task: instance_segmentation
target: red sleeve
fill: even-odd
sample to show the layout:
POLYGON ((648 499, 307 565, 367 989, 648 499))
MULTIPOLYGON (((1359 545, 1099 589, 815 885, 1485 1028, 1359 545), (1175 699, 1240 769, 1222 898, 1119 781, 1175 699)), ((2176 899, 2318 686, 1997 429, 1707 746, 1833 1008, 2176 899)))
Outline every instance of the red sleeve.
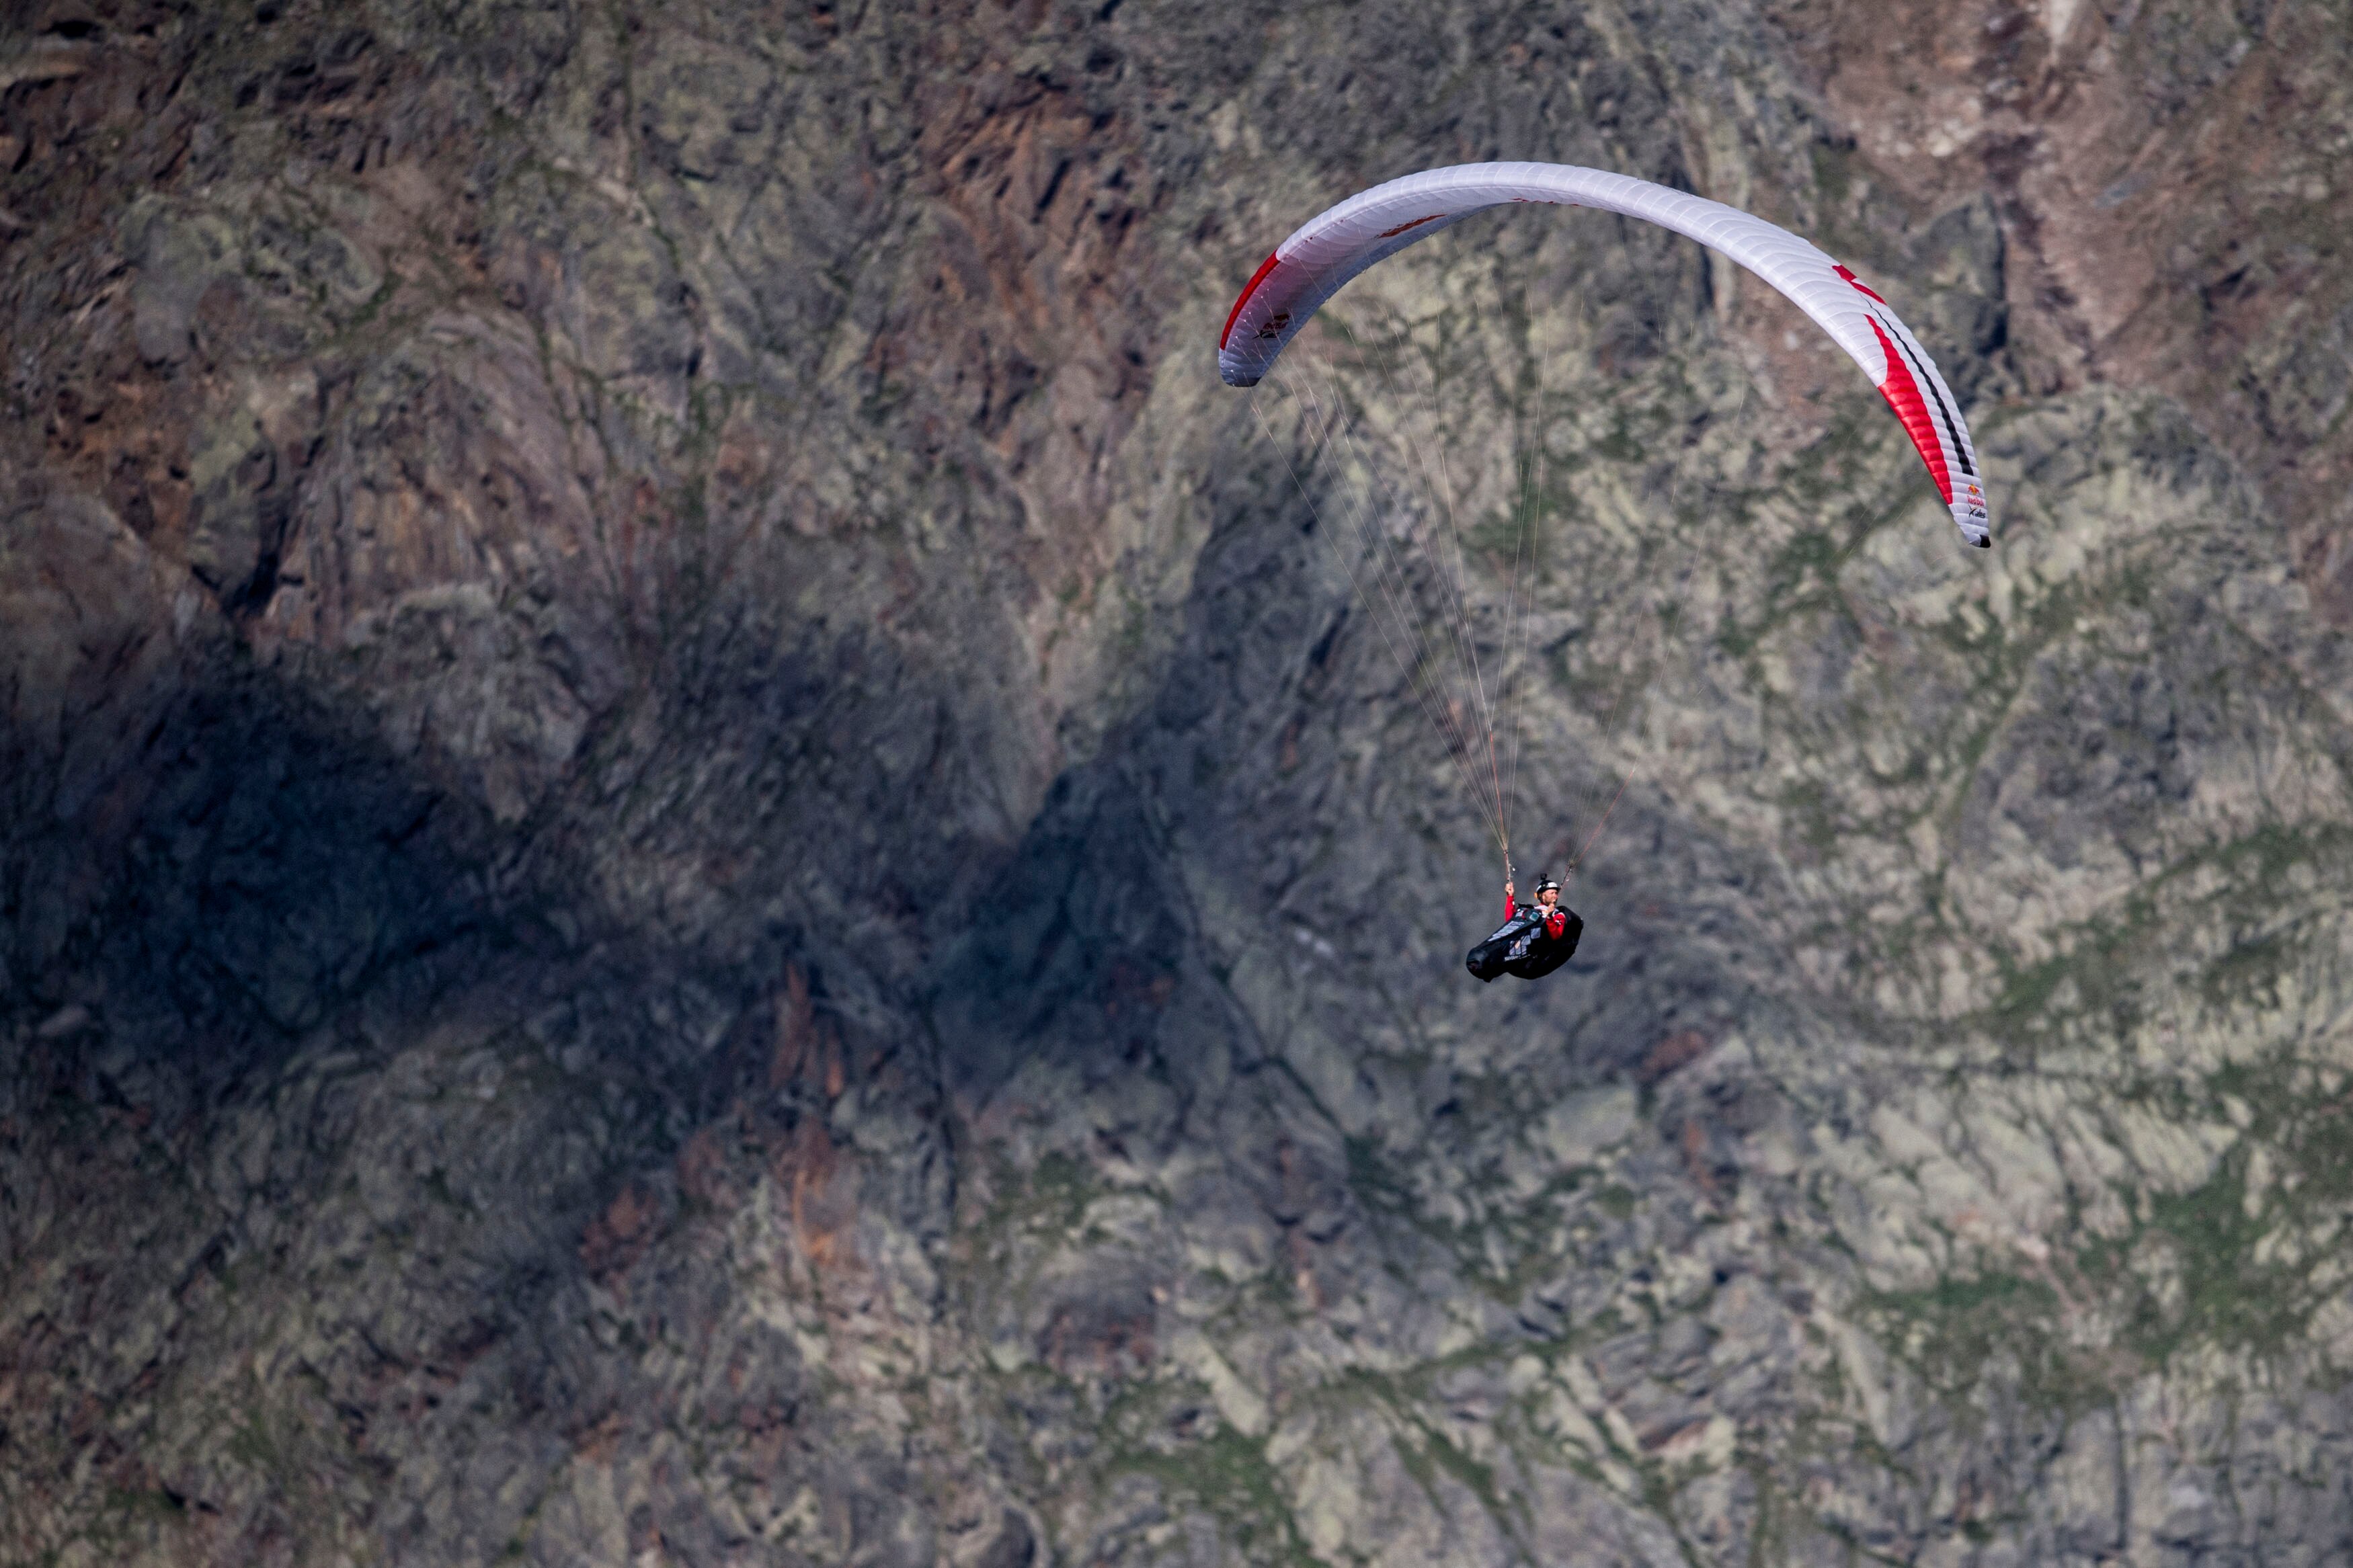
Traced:
POLYGON ((1504 902, 1504 918, 1507 921, 1513 919, 1515 914, 1515 902, 1513 895, 1507 893, 1504 902))
POLYGON ((1545 921, 1545 927, 1548 937, 1556 940, 1560 938, 1565 929, 1566 910, 1556 906, 1545 921))

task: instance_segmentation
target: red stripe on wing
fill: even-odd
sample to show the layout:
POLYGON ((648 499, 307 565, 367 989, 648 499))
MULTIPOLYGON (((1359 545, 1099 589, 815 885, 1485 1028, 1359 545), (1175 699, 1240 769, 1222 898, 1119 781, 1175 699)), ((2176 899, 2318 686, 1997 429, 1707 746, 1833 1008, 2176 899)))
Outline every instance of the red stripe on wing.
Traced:
POLYGON ((1233 304, 1220 336, 1219 346, 1220 353, 1225 349, 1234 325, 1247 301, 1278 265, 1278 255, 1271 253, 1252 276, 1233 304))
POLYGON ((1852 271, 1842 264, 1833 264, 1836 274, 1867 297, 1883 305, 1887 302, 1873 290, 1861 281, 1852 271))
POLYGON ((1919 387, 1905 360, 1875 318, 1870 321, 1883 349, 1888 374, 1879 387, 1919 451, 1946 504, 1952 504, 1952 486, 1938 432, 1919 387))

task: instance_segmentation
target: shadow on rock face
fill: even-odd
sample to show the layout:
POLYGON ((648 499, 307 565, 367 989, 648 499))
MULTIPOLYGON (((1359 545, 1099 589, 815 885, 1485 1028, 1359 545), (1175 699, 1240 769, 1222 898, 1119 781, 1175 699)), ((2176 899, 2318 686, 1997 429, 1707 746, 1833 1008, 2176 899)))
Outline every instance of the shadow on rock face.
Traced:
MULTIPOLYGON (((787 1476, 818 1468, 861 1531, 913 1530, 889 1457, 833 1437, 809 1403, 791 1336, 730 1318, 735 1276, 685 1267, 683 1254, 716 1244, 708 1215, 784 1211, 791 1268, 848 1271, 876 1213, 932 1223, 946 1184, 925 1137, 928 1077, 838 1026, 798 970, 773 1008, 750 1000, 783 967, 771 944, 738 968, 679 961, 657 942, 576 940, 554 911, 589 909, 561 858, 535 869, 485 813, 385 746, 366 713, 340 710, 248 656, 230 630, 101 505, 77 496, 27 492, 0 512, 0 1159, 9 1192, 45 1194, 0 1213, 9 1255, 39 1259, 9 1304, 42 1325, 15 1343, 21 1410, 130 1406, 129 1384, 165 1391, 120 1428, 12 1416, 12 1469, 73 1517, 86 1474, 131 1475, 177 1518, 202 1519, 241 1561, 291 1537, 304 1558, 344 1524, 435 1560, 487 1559, 520 1531, 522 1499, 564 1486, 578 1427, 586 1464, 657 1471, 646 1513, 669 1542, 714 1554, 725 1528, 696 1489, 650 1461, 676 1398, 630 1355, 588 1338, 598 1310, 628 1323, 631 1344, 658 1342, 660 1321, 723 1322, 719 1413, 739 1450, 787 1476), (220 1464, 216 1416, 187 1440, 177 1404, 292 1313, 306 1323, 299 1379, 259 1372, 228 1395, 258 1437, 220 1464), (355 1489, 343 1519, 289 1522, 277 1442, 309 1476, 343 1469, 355 1489), (867 1151, 842 1147, 826 1123, 849 1079, 892 1080, 860 1100, 867 1151), (87 1308, 61 1311, 38 1294, 44 1273, 73 1277, 87 1308), (496 1486, 442 1456, 495 1450, 496 1486), (414 1510, 385 1483, 396 1471, 426 1476, 414 1510), (112 1354, 113 1324, 137 1322, 135 1353, 112 1354), (500 1435, 482 1451, 462 1435, 486 1418, 500 1435)), ((542 1561, 584 1561, 596 1527, 552 1509, 542 1561)))
POLYGON ((0 737, 6 803, 0 963, 11 1009, 54 1021, 97 1014, 145 1049, 186 1053, 199 1068, 231 1071, 255 1050, 292 1038, 371 988, 391 996, 434 984, 435 963, 485 932, 489 876, 469 847, 468 808, 416 781, 371 733, 240 656, 192 591, 174 587, 134 535, 97 503, 71 496, 24 498, 0 520, 0 668, 9 702, 0 737))
MULTIPOLYGON (((1537 1097, 1638 1074, 1660 1040, 1682 1031, 1718 1039, 1778 961, 1746 906, 1760 871, 1639 788, 1574 892, 1592 929, 1577 960, 1542 981, 1484 990, 1461 974, 1461 950, 1493 928, 1498 896, 1468 796, 1413 786, 1449 774, 1438 739, 1403 685, 1375 607, 1351 597, 1313 531, 1316 518, 1289 482, 1261 472, 1253 482, 1224 481, 1209 497, 1221 517, 1179 611, 1186 627, 1157 682, 1093 759, 1061 776, 1018 847, 969 904, 932 972, 927 999, 951 1086, 981 1102, 1032 1066, 1097 1088, 1126 1075, 1205 1082, 1274 1054, 1320 1085, 1335 1110, 1373 1058, 1451 1060, 1460 1071, 1509 1073, 1537 1097)), ((1576 843, 1539 780, 1525 809, 1559 837, 1556 866, 1576 843)), ((1555 788, 1599 794, 1582 778, 1547 781, 1555 788)), ((1219 469, 1248 474, 1264 449, 1219 469)))
POLYGON ((1117 1070, 1156 1030, 1198 945, 1137 802, 1112 769, 1061 779, 997 881, 975 900, 965 934, 943 956, 929 995, 949 1083, 959 1091, 982 1100, 1034 1059, 1092 1079, 1117 1070))

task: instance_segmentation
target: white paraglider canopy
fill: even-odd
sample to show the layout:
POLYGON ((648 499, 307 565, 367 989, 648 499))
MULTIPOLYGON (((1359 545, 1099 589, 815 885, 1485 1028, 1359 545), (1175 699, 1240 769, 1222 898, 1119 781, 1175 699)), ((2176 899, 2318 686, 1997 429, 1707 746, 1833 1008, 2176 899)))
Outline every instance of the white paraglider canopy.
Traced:
POLYGON ((1411 174, 1364 191, 1308 221, 1270 255, 1236 300, 1219 341, 1219 365, 1225 383, 1243 388, 1256 384, 1313 314, 1351 279, 1406 247, 1480 210, 1513 204, 1589 206, 1658 224, 1718 250, 1789 299, 1852 356, 1886 398, 1915 446, 1955 522, 1973 546, 1990 546, 1989 517, 1973 444, 1951 392, 1930 357, 1883 300, 1842 266, 1801 237, 1728 205, 1627 176, 1584 167, 1531 163, 1494 163, 1452 166, 1411 174))

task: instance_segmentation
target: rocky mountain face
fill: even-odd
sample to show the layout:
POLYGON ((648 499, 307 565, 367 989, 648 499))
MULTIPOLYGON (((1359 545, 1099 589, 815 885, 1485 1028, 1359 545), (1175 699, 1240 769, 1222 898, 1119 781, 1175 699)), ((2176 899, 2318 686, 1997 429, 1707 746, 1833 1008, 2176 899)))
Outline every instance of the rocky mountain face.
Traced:
POLYGON ((580 5, 527 0, 26 0, 0 51, 0 1563, 2323 1563, 2353 1550, 2353 696, 2349 361, 2353 26, 2342 6, 2270 0, 1620 0, 1526 6, 580 5), (1498 156, 1594 163, 1701 191, 1801 228, 1879 284, 1954 374, 1987 459, 1998 548, 1963 551, 1877 396, 1782 302, 1683 240, 1584 213, 1468 223, 1352 286, 1293 355, 1361 433, 1355 469, 1316 449, 1295 397, 1219 386, 1210 351, 1230 294, 1275 240, 1334 198, 1414 166, 1498 156), (1578 959, 1540 986, 1469 982, 1459 953, 1494 923, 1496 856, 1333 545, 1335 507, 1438 450, 1467 526, 1470 616, 1522 719, 1521 860, 1558 866, 1625 786, 1569 896, 1588 924, 1578 959), (1539 551, 1525 649, 1505 639, 1504 535, 1533 515, 1539 551))

